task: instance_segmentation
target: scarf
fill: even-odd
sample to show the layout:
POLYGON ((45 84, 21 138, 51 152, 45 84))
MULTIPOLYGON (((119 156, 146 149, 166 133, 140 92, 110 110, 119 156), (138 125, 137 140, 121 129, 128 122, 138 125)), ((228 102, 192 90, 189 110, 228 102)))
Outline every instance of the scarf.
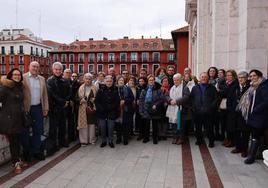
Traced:
POLYGON ((149 103, 152 102, 153 98, 152 94, 153 94, 152 90, 153 92, 153 86, 148 86, 148 89, 146 93, 145 99, 145 103, 149 103))
MULTIPOLYGON (((177 123, 177 116, 179 108, 177 105, 169 105, 166 112, 166 117, 170 118, 169 119, 169 123, 177 123)), ((170 90, 170 98, 173 100, 177 100, 182 97, 183 91, 183 84, 178 85, 180 86, 175 86, 174 84, 170 90)))
MULTIPOLYGON (((250 85, 249 89, 243 94, 239 102, 238 106, 238 110, 240 110, 242 114, 242 115, 246 122, 248 120, 248 116, 250 111, 250 107, 251 103, 253 105, 252 101, 254 93, 257 89, 260 84, 264 81, 264 78, 260 78, 255 82, 251 82, 250 85)), ((253 109, 253 106, 252 107, 253 109)))

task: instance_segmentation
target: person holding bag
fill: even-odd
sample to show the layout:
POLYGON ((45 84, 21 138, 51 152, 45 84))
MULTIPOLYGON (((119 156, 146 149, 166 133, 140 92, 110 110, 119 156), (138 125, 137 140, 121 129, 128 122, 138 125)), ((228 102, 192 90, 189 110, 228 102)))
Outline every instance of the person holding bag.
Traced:
POLYGON ((79 130, 79 138, 81 146, 85 146, 89 144, 95 144, 96 139, 95 132, 95 125, 97 121, 96 116, 96 110, 95 103, 96 91, 97 91, 96 87, 92 82, 93 77, 91 73, 86 73, 84 76, 84 84, 81 85, 78 91, 78 95, 80 103, 79 107, 78 120, 78 125, 77 129, 79 130))

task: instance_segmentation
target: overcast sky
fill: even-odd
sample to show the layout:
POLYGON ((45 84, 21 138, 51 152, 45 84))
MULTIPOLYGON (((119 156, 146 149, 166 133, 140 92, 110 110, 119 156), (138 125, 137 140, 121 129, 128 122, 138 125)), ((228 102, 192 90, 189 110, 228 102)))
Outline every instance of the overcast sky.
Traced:
POLYGON ((0 0, 1 4, 0 19, 0 24, 1 30, 4 28, 16 28, 16 19, 18 28, 30 28, 38 37, 40 34, 43 39, 49 39, 64 43, 70 43, 75 39, 84 40, 88 40, 88 38, 101 39, 105 37, 109 39, 117 39, 126 36, 133 38, 140 38, 143 34, 146 38, 158 36, 164 38, 171 38, 171 31, 188 24, 184 21, 185 9, 185 0, 17 0, 17 19, 16 18, 16 0, 0 0))

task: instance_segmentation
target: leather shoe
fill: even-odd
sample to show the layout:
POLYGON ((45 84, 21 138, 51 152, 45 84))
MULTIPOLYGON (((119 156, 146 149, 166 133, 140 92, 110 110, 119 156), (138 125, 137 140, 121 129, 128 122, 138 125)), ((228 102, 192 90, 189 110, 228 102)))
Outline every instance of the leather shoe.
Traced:
POLYGON ((40 161, 45 160, 45 157, 43 153, 36 153, 38 154, 34 154, 34 158, 40 161))
POLYGON ((114 142, 109 142, 109 146, 112 148, 114 148, 115 147, 113 143, 114 142))
POLYGON ((104 142, 99 146, 102 148, 106 146, 107 144, 108 143, 104 142))

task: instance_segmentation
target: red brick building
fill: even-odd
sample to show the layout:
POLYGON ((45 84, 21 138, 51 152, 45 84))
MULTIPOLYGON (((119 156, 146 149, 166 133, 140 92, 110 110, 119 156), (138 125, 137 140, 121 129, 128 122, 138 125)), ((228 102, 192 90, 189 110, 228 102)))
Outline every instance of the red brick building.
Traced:
POLYGON ((50 63, 48 53, 53 48, 45 44, 44 44, 40 38, 34 36, 32 32, 28 29, 5 29, 0 32, 0 74, 3 75, 7 74, 13 67, 19 68, 23 72, 27 72, 31 61, 38 61, 40 64, 40 74, 46 77, 50 74, 50 63))
POLYGON ((147 68, 148 73, 152 73, 160 66, 166 67, 169 65, 176 67, 175 50, 173 42, 171 39, 152 38, 148 39, 140 38, 142 39, 129 39, 127 36, 122 39, 114 40, 108 40, 105 38, 102 40, 96 40, 90 39, 87 41, 76 41, 68 45, 65 44, 50 52, 51 63, 58 61, 63 62, 64 68, 68 68, 80 74, 88 72, 96 73, 102 71, 107 72, 110 67, 114 67, 117 73, 127 70, 134 75, 138 74, 139 68, 147 68))
POLYGON ((189 50, 188 43, 189 31, 189 26, 185 26, 185 27, 180 28, 171 32, 172 36, 172 37, 176 51, 176 56, 178 63, 177 70, 179 73, 183 73, 184 70, 187 66, 188 68, 188 48, 189 50))

